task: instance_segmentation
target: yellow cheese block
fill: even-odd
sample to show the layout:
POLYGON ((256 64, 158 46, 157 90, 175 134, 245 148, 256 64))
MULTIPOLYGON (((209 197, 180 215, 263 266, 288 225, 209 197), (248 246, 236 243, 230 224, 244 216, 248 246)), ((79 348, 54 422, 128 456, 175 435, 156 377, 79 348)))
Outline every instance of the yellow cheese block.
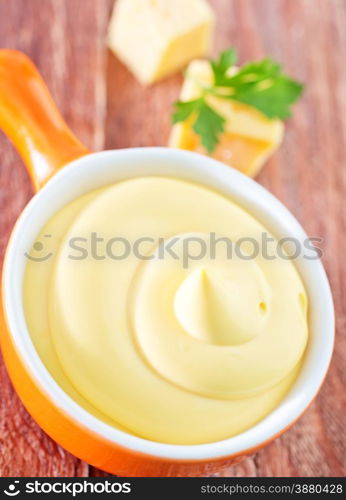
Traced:
POLYGON ((110 47, 119 58, 134 74, 142 84, 150 84, 180 69, 194 58, 207 55, 210 49, 214 22, 213 11, 206 0, 117 0, 109 26, 108 42, 110 47))
MULTIPOLYGON (((283 136, 284 128, 282 121, 269 119, 259 111, 245 104, 208 95, 207 100, 209 104, 226 119, 225 130, 218 145, 211 156, 230 165, 248 175, 255 176, 268 158, 280 144, 283 136)), ((196 60, 189 65, 181 92, 180 99, 185 102, 200 97, 203 87, 212 85, 213 81, 212 69, 208 61, 196 60)), ((200 138, 192 129, 192 119, 173 126, 169 142, 170 147, 190 150, 208 154, 201 143, 200 138)))

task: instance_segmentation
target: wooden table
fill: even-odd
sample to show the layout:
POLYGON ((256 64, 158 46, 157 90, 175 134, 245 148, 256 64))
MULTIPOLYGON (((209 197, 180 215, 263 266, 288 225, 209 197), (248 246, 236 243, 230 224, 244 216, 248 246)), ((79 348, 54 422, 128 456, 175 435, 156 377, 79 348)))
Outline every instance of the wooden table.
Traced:
MULTIPOLYGON (((346 329, 346 268, 344 261, 346 250, 346 29, 346 0, 210 0, 219 15, 214 52, 231 45, 237 47, 241 61, 270 55, 282 62, 288 72, 307 84, 305 96, 295 108, 294 117, 288 122, 284 144, 258 177, 258 181, 269 189, 291 209, 310 235, 323 237, 324 262, 333 288, 337 318, 337 341, 332 365, 320 394, 303 417, 290 431, 254 456, 224 472, 224 476, 336 476, 345 474, 345 375, 346 329)), ((42 73, 65 118, 80 139, 92 150, 138 146, 166 145, 169 130, 171 103, 177 98, 182 77, 177 75, 149 89, 143 89, 106 48, 105 35, 113 0, 0 0, 0 46, 21 49, 32 57, 42 73)), ((104 474, 70 455, 45 435, 26 412, 13 390, 4 367, 0 364, 0 476, 98 476, 104 474)), ((0 258, 3 254, 7 239, 15 220, 33 193, 28 177, 17 154, 7 140, 0 136, 0 258)))

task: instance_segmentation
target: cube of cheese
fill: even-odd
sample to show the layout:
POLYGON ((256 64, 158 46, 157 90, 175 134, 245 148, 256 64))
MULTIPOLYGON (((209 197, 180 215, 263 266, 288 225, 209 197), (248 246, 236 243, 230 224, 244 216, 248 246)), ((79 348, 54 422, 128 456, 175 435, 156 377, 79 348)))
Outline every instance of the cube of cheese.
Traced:
POLYGON ((142 84, 150 84, 180 69, 193 59, 207 54, 210 50, 214 20, 213 12, 206 0, 117 0, 115 4, 109 27, 108 42, 109 46, 119 58, 134 74, 142 84))
MULTIPOLYGON (((226 119, 225 130, 218 145, 211 156, 235 168, 252 177, 256 175, 264 163, 282 141, 284 129, 283 123, 276 119, 270 119, 254 108, 236 101, 228 100, 212 96, 207 96, 208 104, 226 119)), ((180 96, 181 101, 188 101, 200 97, 202 86, 209 86, 213 84, 213 73, 209 62, 204 60, 194 60, 187 69, 185 79, 180 96)), ((200 141, 199 136, 193 131, 191 120, 173 125, 168 146, 195 151, 205 154, 207 153, 200 141)))

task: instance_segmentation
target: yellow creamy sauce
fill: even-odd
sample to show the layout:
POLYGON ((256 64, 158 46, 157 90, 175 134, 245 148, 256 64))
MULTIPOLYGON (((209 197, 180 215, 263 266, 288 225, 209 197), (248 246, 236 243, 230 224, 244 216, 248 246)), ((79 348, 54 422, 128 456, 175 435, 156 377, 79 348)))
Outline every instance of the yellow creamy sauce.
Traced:
MULTIPOLYGON (((35 254, 35 246, 31 254, 34 258, 53 253, 47 260, 28 260, 24 282, 24 299, 27 324, 38 353, 55 380, 80 405, 109 424, 144 438, 166 443, 189 444, 205 443, 230 437, 252 426, 276 407, 294 381, 306 346, 308 335, 306 314, 307 300, 302 282, 291 260, 279 258, 268 260, 261 254, 251 259, 228 253, 226 243, 220 240, 212 247, 211 238, 228 238, 232 243, 249 236, 259 241, 266 228, 251 215, 227 198, 202 186, 171 178, 145 177, 124 181, 82 196, 62 209, 50 219, 37 238, 46 248, 35 254), (131 247, 131 253, 124 259, 125 243, 113 237, 127 239, 126 248, 131 247), (92 233, 102 240, 92 250, 92 233), (175 256, 163 251, 169 245, 175 256)), ((242 255, 250 256, 251 250, 245 242, 242 255)))

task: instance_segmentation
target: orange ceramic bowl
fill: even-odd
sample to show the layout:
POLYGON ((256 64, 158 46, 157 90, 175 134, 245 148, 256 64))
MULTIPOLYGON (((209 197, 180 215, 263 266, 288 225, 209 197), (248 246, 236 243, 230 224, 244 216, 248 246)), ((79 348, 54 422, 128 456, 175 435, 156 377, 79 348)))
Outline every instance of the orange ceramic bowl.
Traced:
POLYGON ((91 190, 130 177, 155 174, 185 178, 209 186, 232 198, 262 220, 273 233, 280 237, 290 236, 303 243, 307 236, 299 224, 284 206, 266 190, 239 172, 209 158, 198 154, 164 148, 139 148, 90 154, 78 141, 64 123, 43 82, 29 59, 21 53, 5 50, 0 52, 0 126, 12 139, 28 167, 38 192, 25 209, 14 229, 7 250, 3 272, 2 300, 4 317, 1 330, 1 345, 5 361, 12 381, 25 406, 41 427, 62 446, 80 458, 108 472, 126 476, 185 476, 208 475, 237 462, 245 455, 253 453, 290 427, 304 411, 318 392, 328 368, 333 348, 334 330, 334 313, 330 289, 321 261, 298 258, 296 262, 307 291, 310 305, 309 318, 310 337, 301 372, 290 391, 278 407, 259 423, 241 434, 222 441, 198 445, 173 445, 146 440, 111 427, 83 409, 60 388, 45 367, 34 348, 25 321, 22 297, 23 274, 26 262, 25 253, 31 248, 37 234, 48 218, 70 201, 91 190))

